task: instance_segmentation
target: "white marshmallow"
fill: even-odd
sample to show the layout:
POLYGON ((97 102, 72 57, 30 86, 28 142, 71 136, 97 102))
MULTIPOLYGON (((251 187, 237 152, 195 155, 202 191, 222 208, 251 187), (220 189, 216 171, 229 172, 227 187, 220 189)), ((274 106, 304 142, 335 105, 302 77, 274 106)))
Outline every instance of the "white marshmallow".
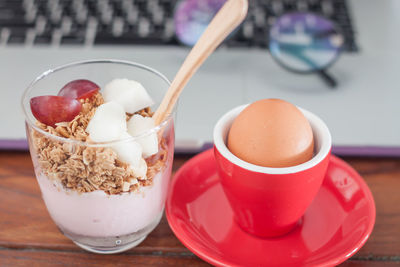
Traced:
POLYGON ((131 185, 134 185, 138 183, 138 180, 135 178, 131 178, 129 181, 131 185))
POLYGON ((123 192, 125 192, 129 191, 130 187, 130 183, 127 182, 123 182, 123 189, 122 187, 123 192))
MULTIPOLYGON (((123 161, 130 164, 133 170, 135 171, 141 167, 142 153, 142 149, 141 145, 133 140, 128 140, 130 141, 119 142, 113 145, 112 146, 112 147, 117 154, 119 160, 123 161)), ((123 132, 120 138, 125 139, 131 137, 127 132, 123 132)))
POLYGON ((140 180, 146 180, 147 178, 147 164, 146 162, 142 157, 139 166, 139 168, 134 169, 135 176, 140 180))
MULTIPOLYGON (((135 115, 131 117, 127 124, 128 132, 133 136, 137 136, 142 134, 148 130, 154 128, 155 124, 153 118, 140 116, 142 115, 135 114, 135 115)), ((143 158, 146 158, 157 153, 158 151, 158 140, 157 133, 155 132, 143 137, 138 138, 137 141, 142 147, 143 158)))
POLYGON ((103 97, 106 102, 113 101, 117 102, 123 106, 125 112, 132 114, 142 109, 150 106, 154 104, 153 100, 151 98, 143 86, 139 82, 131 80, 125 79, 115 79, 110 82, 104 87, 103 97))
POLYGON ((88 125, 85 132, 89 133, 89 137, 95 142, 106 142, 120 139, 121 134, 127 130, 126 119, 126 115, 121 105, 115 102, 110 102, 101 105, 97 108, 95 113, 88 125))

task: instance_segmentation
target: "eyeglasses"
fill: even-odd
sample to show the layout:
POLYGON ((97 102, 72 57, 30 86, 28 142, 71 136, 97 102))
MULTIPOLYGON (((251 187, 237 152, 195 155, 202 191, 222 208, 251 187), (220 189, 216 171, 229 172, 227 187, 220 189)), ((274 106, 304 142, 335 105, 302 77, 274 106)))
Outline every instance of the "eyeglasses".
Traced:
POLYGON ((316 14, 308 13, 288 13, 279 17, 271 28, 269 46, 270 52, 274 59, 283 67, 291 71, 299 73, 317 73, 330 87, 334 87, 338 84, 335 79, 327 73, 326 69, 336 61, 342 49, 344 38, 336 26, 329 20, 316 14))
MULTIPOLYGON (((272 56, 279 65, 292 72, 303 74, 314 73, 319 75, 326 83, 329 87, 334 88, 337 84, 336 80, 329 74, 327 73, 327 69, 337 60, 341 52, 344 41, 343 35, 337 26, 331 21, 323 17, 313 13, 305 12, 295 12, 281 15, 275 21, 269 30, 269 49, 272 56)), ((176 36, 181 43, 188 46, 193 46, 199 38, 214 16, 227 0, 182 0, 177 6, 175 10, 174 17, 176 36)))

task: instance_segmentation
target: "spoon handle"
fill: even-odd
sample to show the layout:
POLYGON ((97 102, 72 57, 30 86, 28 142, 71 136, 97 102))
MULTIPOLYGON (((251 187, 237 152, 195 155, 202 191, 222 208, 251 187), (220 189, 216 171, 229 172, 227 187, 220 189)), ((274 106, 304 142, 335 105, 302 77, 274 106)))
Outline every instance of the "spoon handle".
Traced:
POLYGON ((175 105, 178 98, 184 87, 200 66, 217 47, 244 19, 247 13, 248 5, 247 0, 228 0, 215 16, 206 29, 198 41, 189 53, 181 67, 177 73, 160 105, 153 116, 156 125, 159 125, 172 110, 175 105))

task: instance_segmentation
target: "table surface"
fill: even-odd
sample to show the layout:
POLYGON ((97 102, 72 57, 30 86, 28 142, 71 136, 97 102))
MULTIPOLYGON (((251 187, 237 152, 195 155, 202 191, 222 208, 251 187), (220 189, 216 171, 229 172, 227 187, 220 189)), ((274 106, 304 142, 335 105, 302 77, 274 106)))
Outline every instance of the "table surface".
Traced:
MULTIPOLYGON (((129 264, 134 264, 142 266, 210 266, 183 246, 170 229, 164 216, 157 228, 137 247, 118 255, 98 255, 86 252, 76 246, 59 232, 49 216, 42 200, 38 185, 36 181, 29 153, 25 152, 13 152, 1 151, 0 156, 0 266, 125 266, 129 264)), ((341 266, 400 266, 400 159, 392 158, 343 158, 358 171, 368 184, 374 196, 377 212, 376 224, 372 234, 363 248, 341 266)), ((174 162, 174 173, 191 156, 177 156, 174 162)))

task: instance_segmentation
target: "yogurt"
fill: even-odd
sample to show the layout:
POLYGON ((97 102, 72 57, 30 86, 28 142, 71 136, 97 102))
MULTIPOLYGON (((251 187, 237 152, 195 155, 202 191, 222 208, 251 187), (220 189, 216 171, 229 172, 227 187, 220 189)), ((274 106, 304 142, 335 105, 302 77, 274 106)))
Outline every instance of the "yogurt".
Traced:
POLYGON ((152 186, 139 187, 139 191, 119 194, 120 195, 109 195, 100 190, 84 193, 80 193, 70 190, 65 190, 59 182, 51 180, 41 173, 36 176, 47 208, 53 220, 61 227, 75 234, 80 235, 98 237, 107 237, 127 235, 138 231, 144 228, 155 220, 163 210, 165 200, 171 171, 171 164, 167 164, 168 168, 154 176, 152 186))

